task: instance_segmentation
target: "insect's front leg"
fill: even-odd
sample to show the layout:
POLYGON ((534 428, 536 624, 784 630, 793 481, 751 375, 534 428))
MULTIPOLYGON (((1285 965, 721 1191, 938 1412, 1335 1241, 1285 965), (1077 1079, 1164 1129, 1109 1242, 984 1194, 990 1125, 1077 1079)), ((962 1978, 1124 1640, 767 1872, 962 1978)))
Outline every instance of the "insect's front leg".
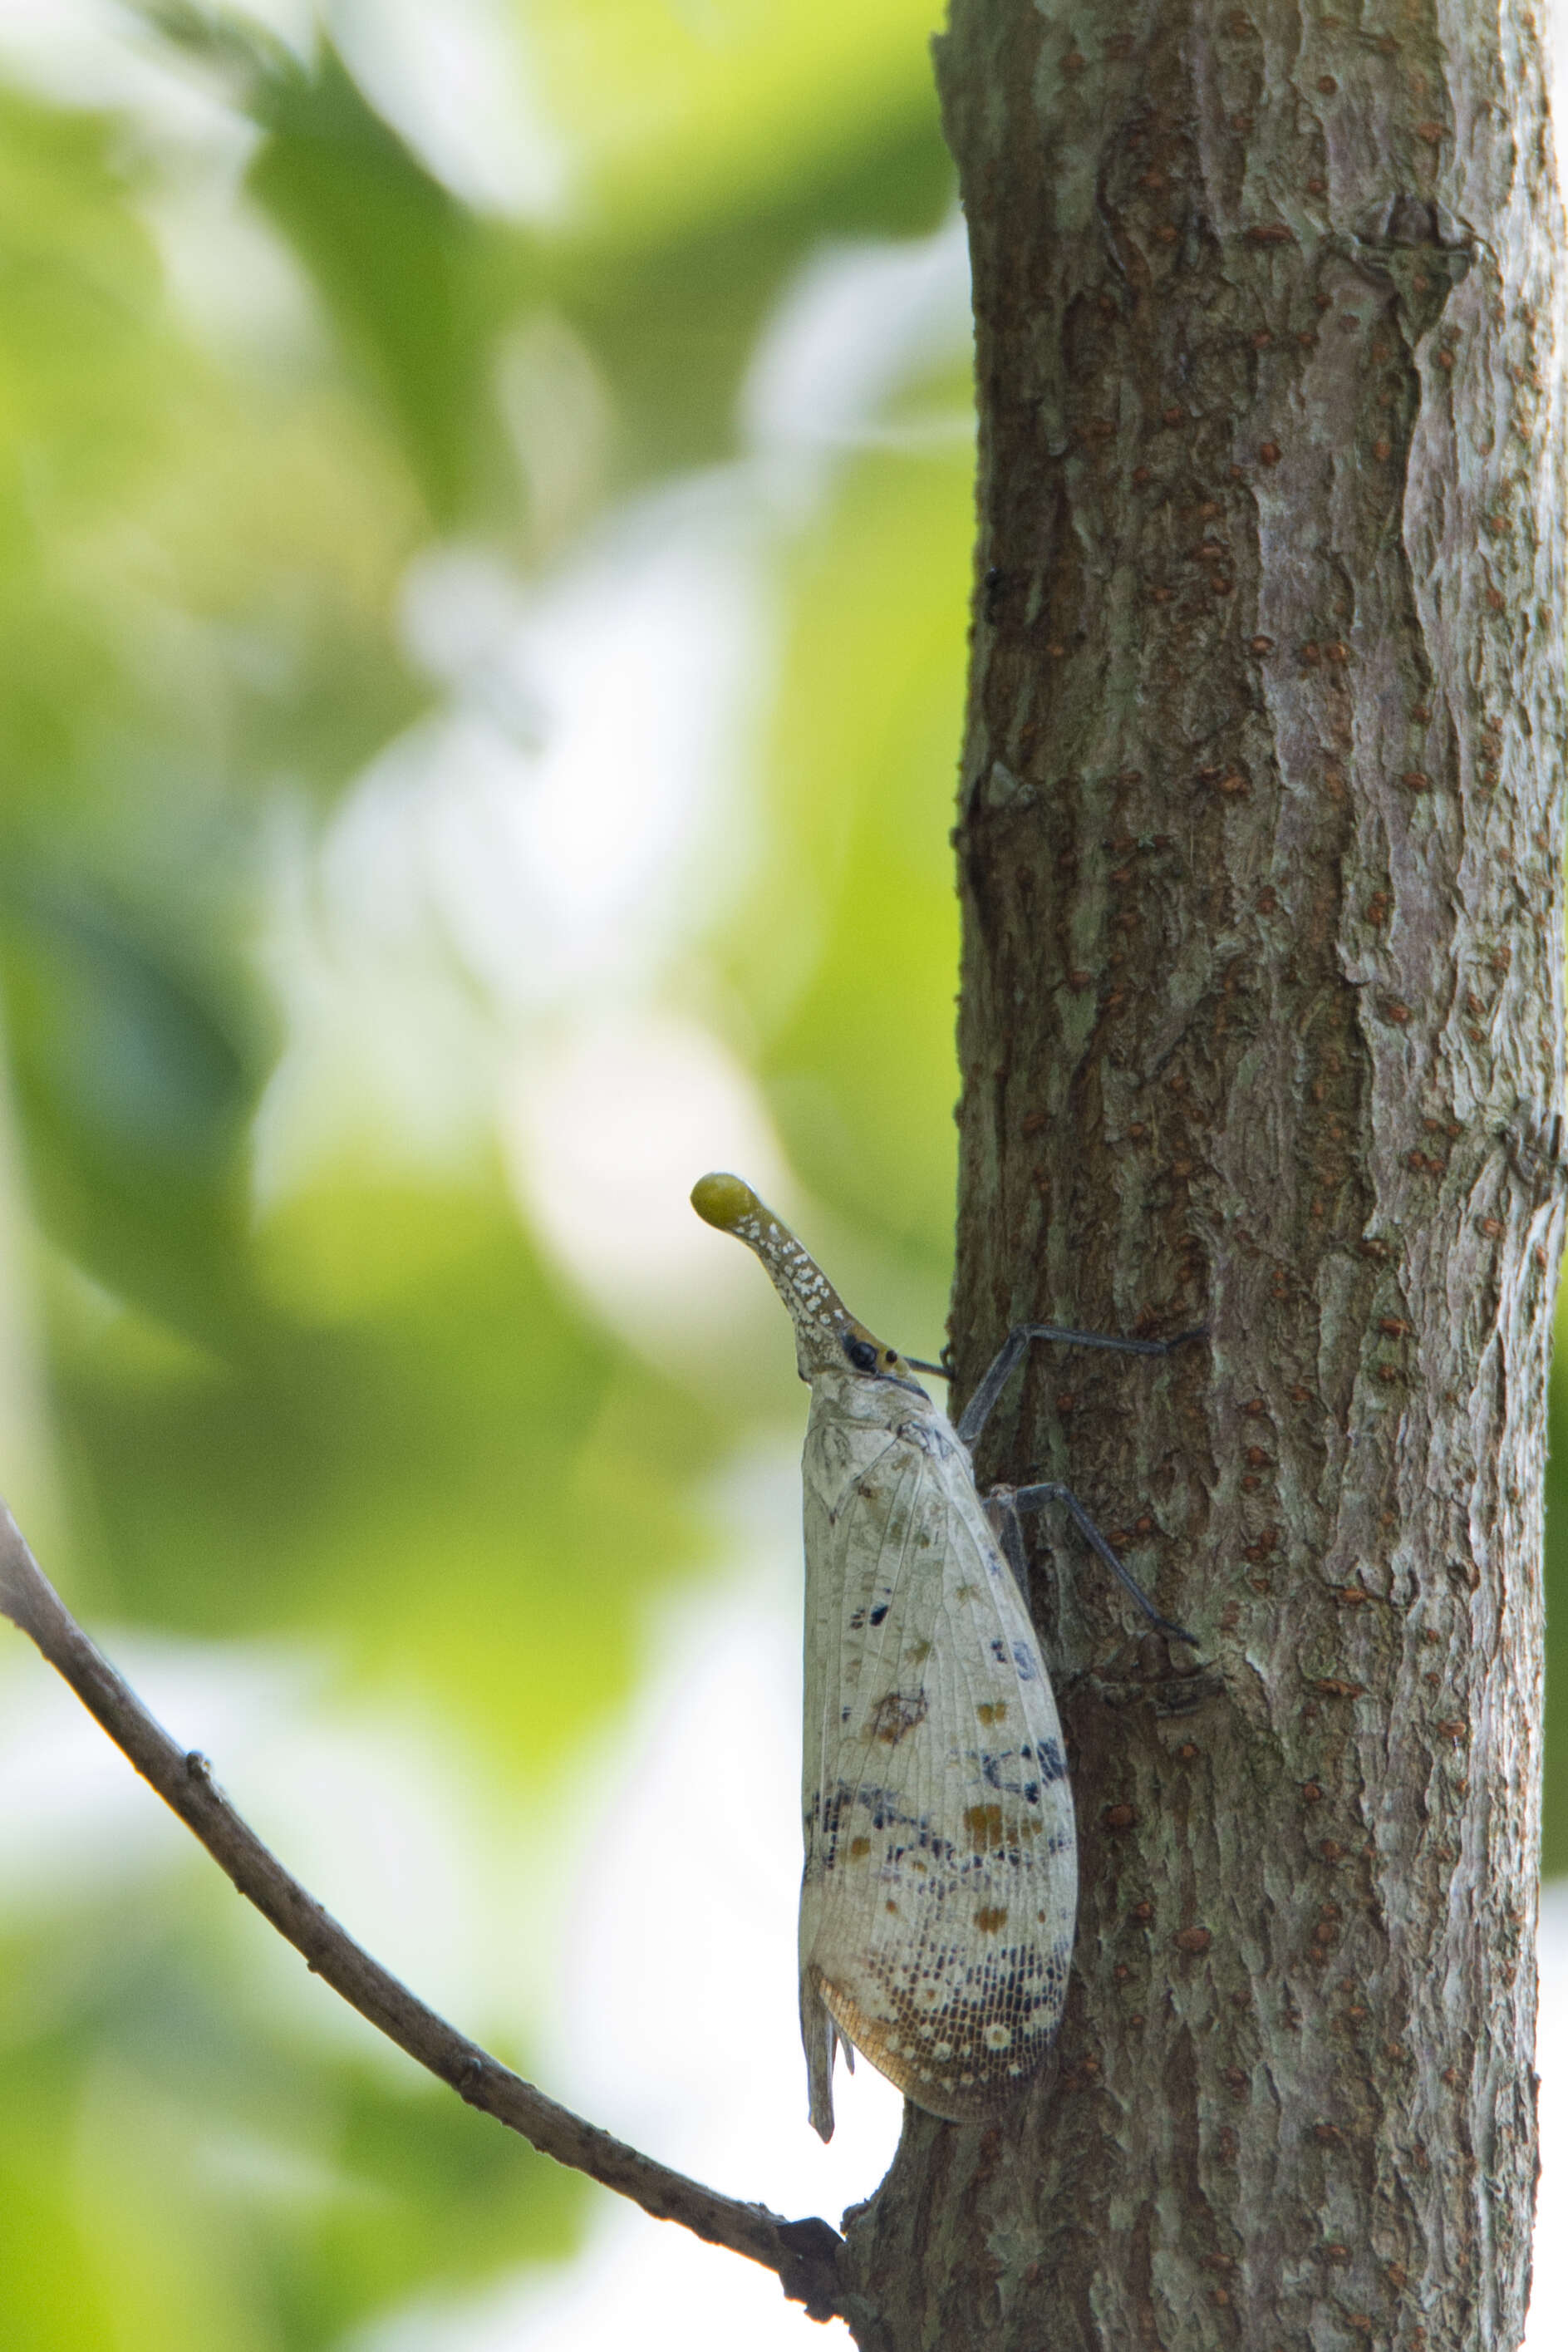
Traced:
POLYGON ((1092 1333, 1071 1328, 1043 1324, 1023 1324, 1013 1328, 971 1397, 956 1426, 956 1434, 967 1448, 973 1446, 1029 1344, 1037 1340, 1144 1356, 1165 1357, 1191 1341, 1207 1336, 1203 1326, 1166 1340, 1151 1340, 1092 1333))

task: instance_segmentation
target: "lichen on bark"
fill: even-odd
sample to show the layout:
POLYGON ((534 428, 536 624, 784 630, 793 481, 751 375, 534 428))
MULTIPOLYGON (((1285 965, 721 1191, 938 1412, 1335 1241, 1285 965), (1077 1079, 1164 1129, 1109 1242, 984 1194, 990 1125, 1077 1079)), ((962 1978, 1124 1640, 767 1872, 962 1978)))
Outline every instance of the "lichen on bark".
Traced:
POLYGON ((1135 1627, 1053 1524, 1035 1548, 1033 1599, 1063 1697, 1082 1847, 1074 1982, 1054 2063, 1018 2110, 983 2133, 911 2115, 894 2171, 849 2231, 860 2342, 880 2349, 1385 2346, 1508 2352, 1522 2326, 1533 2190, 1533 1959, 1541 1695, 1541 1522, 1547 1355, 1563 1228, 1562 447, 1555 193, 1537 26, 1528 13, 1408 0, 1321 16, 1292 5, 955 0, 937 68, 974 255, 980 467, 971 683, 956 837, 964 911, 960 1229, 952 1331, 959 1399, 1014 1320, 1211 1335, 1158 1374, 1083 1356, 1032 1362, 994 1423, 982 1470, 1069 1478, 1169 1612, 1203 1637, 1194 1666, 1135 1627))

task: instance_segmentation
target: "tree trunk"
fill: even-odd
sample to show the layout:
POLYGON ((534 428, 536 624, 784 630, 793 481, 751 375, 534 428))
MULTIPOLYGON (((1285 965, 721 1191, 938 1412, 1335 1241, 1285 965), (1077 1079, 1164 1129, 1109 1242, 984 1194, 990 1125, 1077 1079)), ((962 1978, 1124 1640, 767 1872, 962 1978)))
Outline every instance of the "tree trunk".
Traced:
POLYGON ((1523 2326, 1535 2167, 1533 2046, 1545 1378, 1562 1233, 1561 436, 1553 247, 1558 228, 1539 37, 1529 14, 1410 0, 1318 16, 1289 0, 1145 0, 1075 11, 1060 0, 955 0, 937 67, 973 246, 981 443, 977 607, 958 836, 965 920, 960 1244, 953 1328, 958 1401, 1015 1319, 1210 1335, 1164 1368, 1038 1352, 992 1424, 982 1471, 1067 1478, 1200 1649, 1193 1660, 1144 1632, 1063 1525, 1041 1528, 1032 1595, 1063 1698, 1082 1851, 1074 1981, 1053 2065, 1018 2111, 984 2132, 910 2115, 893 2171, 851 2230, 864 2345, 884 2352, 1382 2346, 1508 2352, 1523 2326))

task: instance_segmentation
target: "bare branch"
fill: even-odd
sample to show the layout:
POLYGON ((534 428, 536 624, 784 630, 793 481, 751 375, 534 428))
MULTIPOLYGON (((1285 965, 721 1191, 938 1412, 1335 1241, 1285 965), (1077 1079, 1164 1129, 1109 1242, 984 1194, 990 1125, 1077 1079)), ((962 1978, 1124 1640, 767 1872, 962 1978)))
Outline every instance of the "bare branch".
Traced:
POLYGON ((541 2152, 632 2200, 654 2218, 677 2221, 704 2240, 727 2248, 776 2272, 787 2295, 820 2321, 841 2308, 840 2236, 820 2217, 789 2221, 763 2206, 726 2197, 630 2147, 549 2098, 455 2030, 367 1953, 282 1865, 246 1823, 214 1783, 207 1758, 178 1746, 83 1632, 41 1570, 6 1507, 0 1502, 0 1611, 30 1638, 139 1772, 194 1834, 238 1889, 323 1979, 365 2019, 467 2102, 517 2133, 541 2152))

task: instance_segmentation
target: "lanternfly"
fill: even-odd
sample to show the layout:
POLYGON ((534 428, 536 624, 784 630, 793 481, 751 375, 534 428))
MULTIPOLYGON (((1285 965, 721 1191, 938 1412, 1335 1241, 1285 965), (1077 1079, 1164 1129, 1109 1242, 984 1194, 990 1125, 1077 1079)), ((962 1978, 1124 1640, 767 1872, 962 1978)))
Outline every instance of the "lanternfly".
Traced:
POLYGON ((706 1221, 744 1241, 761 1259, 794 1320, 799 1370, 812 1391, 803 1463, 806 1599, 802 1801, 805 1854, 800 1921, 800 1997, 812 2124, 825 2141, 833 2130, 831 2076, 836 2046, 860 2051, 918 2105, 952 2121, 986 2116, 1030 2079, 1059 2026, 1073 1937, 1077 1886, 1074 1818, 1057 1709, 1022 1592, 1016 1513, 1055 1501, 1166 1634, 1193 1640, 1155 1611, 1069 1489, 1051 1483, 980 1499, 968 1452, 1029 1343, 1036 1338, 1160 1357, 1182 1343, 1106 1338, 1049 1325, 1019 1326, 1009 1337, 955 1429, 914 1376, 938 1368, 904 1360, 852 1317, 809 1254, 738 1177, 710 1173, 695 1187, 692 1204, 706 1221))

